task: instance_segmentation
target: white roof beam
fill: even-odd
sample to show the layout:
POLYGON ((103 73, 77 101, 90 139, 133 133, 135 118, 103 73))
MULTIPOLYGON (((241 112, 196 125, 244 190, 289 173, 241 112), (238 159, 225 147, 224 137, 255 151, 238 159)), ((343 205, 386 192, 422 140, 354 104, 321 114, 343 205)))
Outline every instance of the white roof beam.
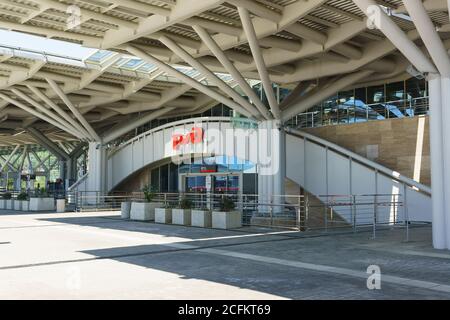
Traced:
MULTIPOLYGON (((447 11, 448 9, 446 0, 423 0, 423 4, 426 10, 430 12, 441 11, 447 11)), ((395 13, 407 13, 407 9, 406 9, 405 5, 403 5, 394 10, 395 13)))
POLYGON ((351 45, 343 43, 342 43, 333 47, 331 50, 351 59, 359 59, 361 58, 363 54, 362 50, 359 49, 351 45))
POLYGON ((258 41, 252 20, 251 19, 249 13, 246 8, 238 7, 238 10, 245 33, 249 42, 249 45, 251 49, 259 75, 263 85, 270 107, 272 113, 275 118, 279 120, 280 114, 279 107, 277 102, 269 75, 267 69, 261 49, 259 46, 258 41))
POLYGON ((37 110, 50 117, 54 120, 61 124, 62 126, 66 128, 65 132, 66 131, 77 137, 81 139, 87 138, 83 136, 80 132, 67 121, 65 119, 58 116, 40 104, 17 89, 12 89, 11 91, 17 96, 24 100, 36 108, 37 110))
POLYGON ((287 27, 285 30, 299 37, 321 44, 325 44, 328 38, 326 34, 323 33, 310 28, 299 23, 295 23, 287 27))
POLYGON ((159 40, 167 46, 172 51, 198 71, 208 78, 208 80, 215 84, 215 85, 243 107, 257 118, 261 116, 257 108, 250 103, 238 93, 230 87, 216 75, 208 69, 201 63, 195 59, 173 41, 166 37, 161 37, 159 40))
MULTIPOLYGON (((123 100, 138 92, 143 88, 151 83, 165 72, 157 71, 152 75, 139 81, 133 81, 127 84, 121 93, 117 93, 105 99, 102 97, 93 97, 87 102, 79 104, 80 109, 84 109, 95 106, 98 106, 118 101, 123 100)), ((157 100, 162 99, 159 94, 157 100)), ((84 113, 84 110, 79 110, 83 113, 84 113)), ((147 98, 147 92, 146 95, 147 98)))
POLYGON ((197 25, 201 26, 206 29, 211 31, 214 32, 222 33, 234 36, 239 36, 243 33, 241 28, 232 26, 228 24, 220 23, 210 20, 202 18, 197 17, 193 17, 188 19, 183 22, 182 23, 182 24, 186 24, 191 26, 193 25, 197 25))
POLYGON ((49 117, 18 101, 9 97, 4 94, 0 93, 0 98, 1 98, 16 106, 21 109, 30 114, 59 128, 64 131, 66 131, 72 134, 68 128, 67 128, 61 124, 50 117, 49 117))
POLYGON ((425 55, 405 34, 400 28, 378 5, 374 0, 353 0, 354 3, 369 17, 376 15, 374 22, 376 25, 386 36, 418 70, 424 73, 436 73, 437 71, 435 67, 425 55))
POLYGON ((83 116, 80 112, 72 103, 58 85, 53 80, 46 78, 47 81, 55 92, 64 102, 70 110, 80 122, 83 126, 89 133, 91 138, 95 141, 100 141, 100 137, 98 135, 95 131, 83 116))
POLYGON ((272 116, 260 99, 257 94, 256 94, 242 75, 232 62, 228 59, 227 55, 221 50, 219 46, 207 31, 200 26, 193 26, 194 29, 200 37, 204 43, 208 46, 211 51, 228 72, 239 85, 243 91, 250 99, 255 105, 258 109, 261 114, 267 119, 273 118, 272 116))
POLYGON ((292 40, 283 38, 276 36, 268 36, 270 37, 263 38, 259 40, 259 42, 262 46, 273 47, 293 52, 298 52, 301 48, 301 42, 297 40, 292 40))
POLYGON ((404 4, 418 31, 429 53, 441 75, 445 77, 450 77, 450 61, 448 53, 440 37, 439 36, 433 23, 428 15, 424 6, 421 1, 405 1, 404 4))
POLYGON ((323 7, 322 8, 339 15, 345 17, 347 17, 353 20, 359 21, 363 21, 363 18, 357 15, 347 11, 342 10, 338 8, 334 7, 330 5, 325 4, 321 6, 323 7))
POLYGON ((93 69, 88 71, 83 74, 80 81, 78 85, 78 89, 80 89, 84 88, 88 85, 90 84, 103 74, 107 69, 113 65, 119 60, 121 59, 121 55, 117 54, 111 57, 101 65, 100 69, 93 69))
POLYGON ((252 117, 251 113, 235 102, 220 94, 206 86, 200 83, 188 76, 182 73, 161 61, 154 57, 130 45, 127 50, 131 53, 141 58, 146 61, 157 65, 160 69, 168 74, 173 76, 177 78, 201 92, 210 96, 220 102, 239 112, 240 113, 249 117, 252 117))
POLYGON ((46 61, 42 60, 35 60, 37 61, 33 62, 29 68, 24 68, 17 70, 19 71, 12 72, 8 79, 3 81, 0 85, 0 89, 4 89, 6 88, 22 82, 32 77, 45 65, 46 61))
POLYGON ((169 104, 172 101, 176 99, 192 89, 192 87, 188 85, 182 85, 177 88, 173 89, 174 88, 166 89, 161 95, 161 100, 155 103, 137 103, 139 104, 131 103, 123 112, 117 111, 123 114, 128 114, 137 112, 141 112, 151 110, 155 110, 169 104))
POLYGON ((173 108, 164 108, 159 110, 155 111, 143 116, 139 116, 137 119, 135 118, 126 123, 121 125, 106 133, 103 137, 103 143, 106 144, 116 139, 130 131, 155 119, 175 109, 173 108))
POLYGON ((9 154, 8 158, 7 158, 5 163, 2 166, 0 170, 0 172, 3 172, 6 166, 9 165, 10 165, 10 163, 13 157, 19 149, 20 147, 20 145, 17 145, 13 150, 11 154, 9 154))
MULTIPOLYGON (((54 110, 64 119, 72 121, 72 117, 65 111, 50 99, 43 93, 38 89, 32 86, 27 86, 28 89, 35 95, 50 107, 54 110)), ((86 138, 90 139, 90 135, 77 121, 73 121, 72 126, 86 138)))
MULTIPOLYGON (((171 11, 172 10, 161 7, 141 2, 138 2, 130 0, 107 0, 107 2, 112 3, 117 7, 118 6, 127 8, 135 10, 139 12, 143 12, 162 16, 169 16, 171 11)), ((165 2, 165 1, 158 0, 158 1, 165 2)), ((169 4, 173 4, 173 1, 172 3, 169 4)))
POLYGON ((182 0, 177 0, 177 4, 173 6, 169 16, 164 16, 154 15, 141 20, 136 28, 132 29, 127 28, 112 32, 111 31, 107 31, 101 44, 101 48, 105 49, 117 46, 162 30, 170 26, 181 22, 186 19, 216 7, 225 1, 221 0, 204 0, 200 1, 182 0))
POLYGON ((262 18, 266 19, 275 23, 279 23, 280 22, 282 18, 282 14, 279 13, 274 11, 267 7, 259 3, 252 0, 226 0, 237 7, 241 7, 246 9, 256 15, 262 18))

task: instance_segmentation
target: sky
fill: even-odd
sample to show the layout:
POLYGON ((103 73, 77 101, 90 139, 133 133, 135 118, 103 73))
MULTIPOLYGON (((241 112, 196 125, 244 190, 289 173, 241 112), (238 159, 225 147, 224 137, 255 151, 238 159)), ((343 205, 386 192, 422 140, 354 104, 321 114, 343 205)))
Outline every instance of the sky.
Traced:
POLYGON ((84 59, 98 50, 95 49, 91 49, 83 47, 80 45, 57 40, 49 39, 43 37, 35 36, 17 32, 4 30, 0 29, 0 45, 6 46, 19 47, 23 49, 34 50, 51 54, 66 56, 78 59, 84 59))

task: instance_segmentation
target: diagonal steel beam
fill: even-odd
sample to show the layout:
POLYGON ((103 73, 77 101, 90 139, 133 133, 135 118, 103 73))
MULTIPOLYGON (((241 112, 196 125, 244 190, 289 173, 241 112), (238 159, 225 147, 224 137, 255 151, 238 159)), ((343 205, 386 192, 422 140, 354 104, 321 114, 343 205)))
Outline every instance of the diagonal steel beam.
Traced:
POLYGON ((56 83, 56 82, 51 79, 47 78, 47 81, 55 92, 63 101, 78 120, 89 133, 91 137, 94 141, 100 141, 100 137, 98 135, 92 127, 83 116, 80 112, 72 103, 68 98, 66 95, 56 83))
POLYGON ((267 119, 273 118, 269 111, 267 109, 258 96, 235 66, 228 58, 217 43, 205 29, 197 25, 192 26, 202 40, 225 68, 239 85, 243 91, 250 99, 256 106, 262 115, 267 119))
POLYGON ((238 10, 243 26, 245 32, 257 67, 258 72, 260 76, 272 113, 276 119, 280 119, 280 112, 278 103, 276 98, 274 92, 267 68, 264 59, 261 49, 259 46, 258 41, 254 27, 253 23, 251 20, 248 10, 242 7, 238 7, 238 10))

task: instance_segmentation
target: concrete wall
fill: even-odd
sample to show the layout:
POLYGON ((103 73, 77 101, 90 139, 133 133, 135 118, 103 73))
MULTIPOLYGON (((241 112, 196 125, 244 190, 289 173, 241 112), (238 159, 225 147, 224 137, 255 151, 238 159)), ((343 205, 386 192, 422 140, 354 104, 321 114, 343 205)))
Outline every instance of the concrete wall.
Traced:
POLYGON ((150 179, 151 171, 152 167, 147 167, 133 174, 127 178, 119 184, 112 190, 115 191, 124 191, 128 192, 141 191, 145 186, 150 184, 150 179))
POLYGON ((428 116, 421 116, 421 117, 365 122, 364 123, 328 126, 317 128, 303 129, 307 132, 339 145, 369 159, 379 163, 384 166, 413 179, 417 178, 418 182, 427 185, 431 185, 430 164, 429 131, 429 123, 428 116), (417 168, 415 177, 415 167, 417 168))

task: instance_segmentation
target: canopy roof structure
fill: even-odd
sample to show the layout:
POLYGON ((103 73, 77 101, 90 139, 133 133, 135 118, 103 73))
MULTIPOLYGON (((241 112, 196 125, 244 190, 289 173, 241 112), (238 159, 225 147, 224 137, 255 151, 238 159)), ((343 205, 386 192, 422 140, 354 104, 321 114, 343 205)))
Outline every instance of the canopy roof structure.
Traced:
MULTIPOLYGON (((338 91, 359 85, 406 79, 412 76, 407 71, 410 63, 380 30, 371 28, 366 15, 352 0, 204 0, 200 1, 186 0, 5 0, 0 3, 0 28, 76 43, 99 50, 84 61, 8 48, 0 49, 0 145, 33 142, 27 133, 17 134, 31 125, 47 133, 74 139, 106 142, 146 121, 161 117, 198 113, 221 102, 243 115, 257 119, 277 119, 286 120, 338 91), (272 87, 273 83, 293 88, 292 96, 281 102, 276 100, 272 87), (261 82, 267 98, 267 105, 261 101, 251 88, 255 81, 261 82)), ((418 31, 400 0, 396 0, 375 1, 409 39, 424 50, 418 31)), ((425 0, 424 4, 446 47, 450 49, 450 27, 446 0, 425 0)))

